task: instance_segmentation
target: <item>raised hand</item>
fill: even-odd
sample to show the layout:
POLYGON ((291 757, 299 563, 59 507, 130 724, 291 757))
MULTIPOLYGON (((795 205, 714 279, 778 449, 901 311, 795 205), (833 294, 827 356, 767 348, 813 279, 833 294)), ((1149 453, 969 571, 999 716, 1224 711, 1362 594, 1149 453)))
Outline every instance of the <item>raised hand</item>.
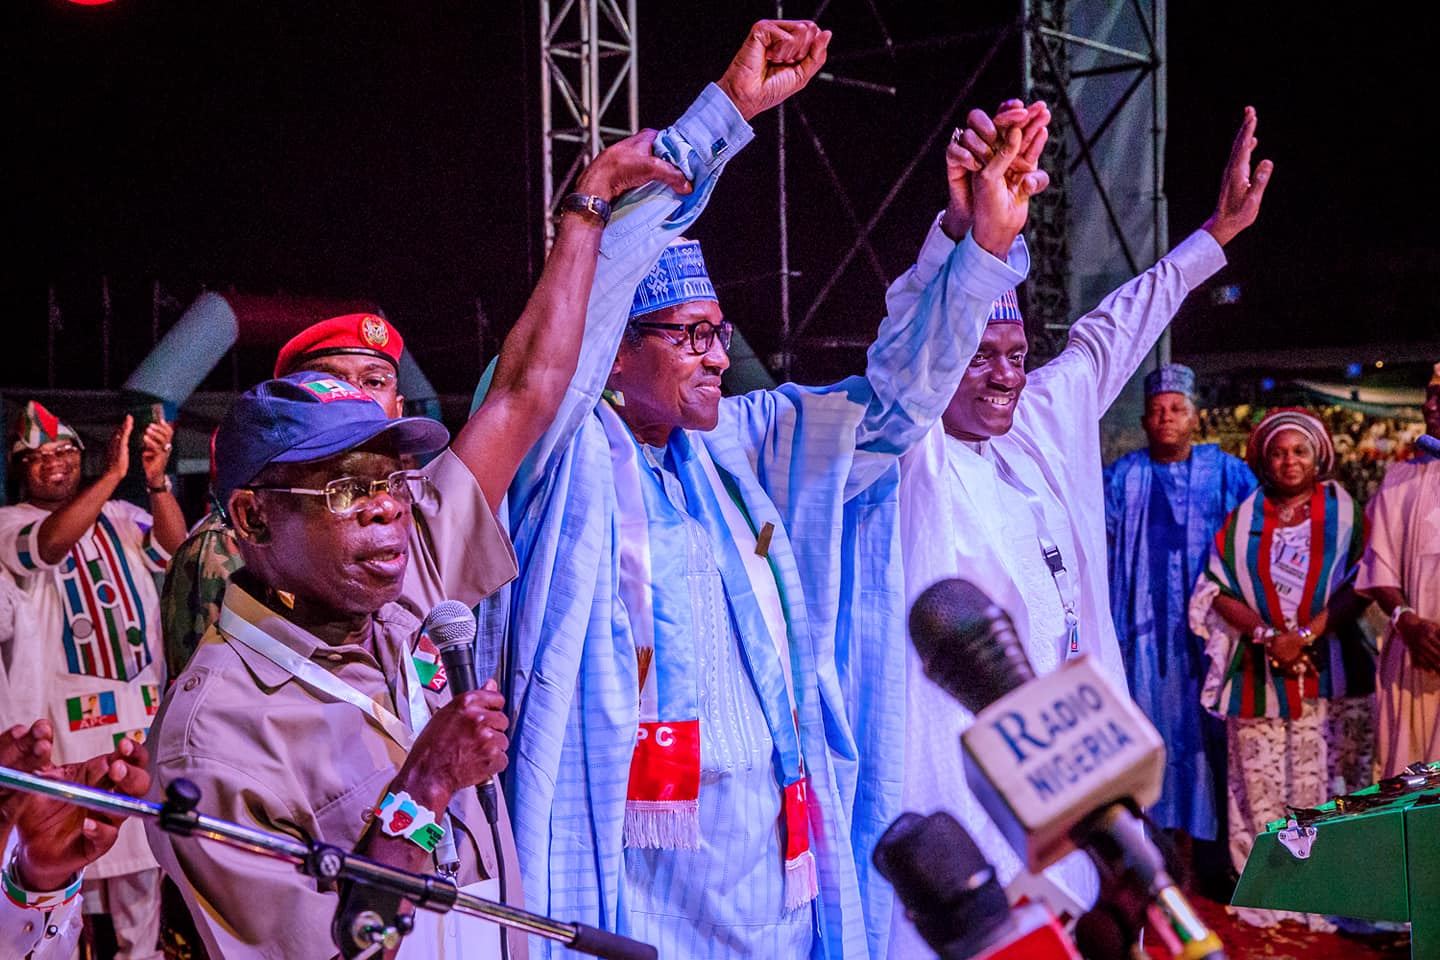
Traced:
POLYGON ((108 443, 106 472, 117 479, 121 479, 128 473, 129 465, 129 439, 132 433, 134 420, 132 416, 127 414, 124 420, 112 435, 108 443))
POLYGON ((148 485, 157 486, 163 482, 169 457, 173 446, 174 426, 162 420, 147 425, 142 441, 141 462, 144 475, 148 485))
POLYGON ((1215 211, 1203 226, 1223 246, 1254 222, 1258 214, 1265 189, 1273 171, 1273 161, 1263 160, 1254 168, 1252 177, 1251 158, 1258 141, 1254 135, 1258 119, 1254 108, 1247 106, 1244 112, 1244 119, 1232 145, 1231 153, 1223 174, 1220 194, 1215 211))
MULTIPOLYGON (((18 724, 0 732, 0 765, 28 773, 34 773, 48 766, 53 746, 53 728, 48 720, 40 719, 28 727, 23 724, 18 724)), ((0 848, 4 847, 4 842, 27 795, 20 791, 0 788, 0 848)))
POLYGON ((1003 139, 979 172, 971 175, 970 184, 974 216, 972 235, 976 243, 1001 260, 1006 260, 1011 245, 1028 219, 1028 204, 1030 197, 1048 187, 1049 177, 1043 170, 1036 170, 1014 177, 1010 176, 1012 164, 1021 155, 1024 133, 1020 127, 1011 126, 998 131, 1003 139))
MULTIPOLYGON (((992 145, 999 135, 997 129, 1018 126, 1022 129, 1021 152, 1012 163, 1008 175, 1013 180, 1037 170, 1039 156, 1048 138, 1049 110, 1041 100, 1027 107, 1017 99, 1002 103, 994 119, 977 109, 968 114, 966 129, 956 128, 946 151, 947 182, 949 197, 942 227, 953 240, 960 241, 973 223, 973 205, 970 174, 978 172, 994 153, 992 145)), ((1044 188, 1044 184, 1033 178, 1030 187, 1032 194, 1044 188)))
POLYGON ((1011 165, 1010 176, 1017 177, 1037 170, 1040 155, 1048 138, 1048 126, 1051 120, 1051 113, 1044 101, 1037 101, 1027 106, 1017 98, 1002 102, 993 119, 978 108, 969 112, 966 119, 967 125, 964 129, 957 128, 951 141, 963 147, 958 156, 965 168, 977 173, 996 150, 1000 141, 1000 132, 1009 127, 1019 125, 1022 129, 1020 153, 1011 165))
POLYGON ((576 179, 577 192, 595 195, 610 201, 628 190, 653 181, 663 184, 681 195, 689 194, 694 188, 679 168, 653 154, 653 144, 658 132, 652 129, 642 130, 608 147, 599 153, 576 179))
POLYGON ((810 21, 761 20, 753 25, 747 37, 717 85, 724 91, 747 121, 778 104, 805 87, 824 64, 831 33, 810 21))
MULTIPOLYGON (((48 891, 63 888, 74 874, 109 851, 116 841, 123 818, 86 810, 51 797, 30 796, 20 809, 16 824, 21 840, 15 866, 22 884, 30 889, 48 891)), ((121 740, 114 752, 81 762, 41 771, 43 775, 139 797, 143 797, 151 785, 147 769, 148 757, 143 746, 127 738, 121 740)))

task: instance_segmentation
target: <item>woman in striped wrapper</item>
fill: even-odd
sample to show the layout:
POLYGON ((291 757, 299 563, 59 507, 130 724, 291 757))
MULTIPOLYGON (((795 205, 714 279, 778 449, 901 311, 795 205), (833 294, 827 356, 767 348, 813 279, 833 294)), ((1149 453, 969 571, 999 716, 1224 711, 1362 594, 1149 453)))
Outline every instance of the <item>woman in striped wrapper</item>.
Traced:
MULTIPOLYGON (((1230 850, 1237 870, 1242 868, 1257 835, 1272 821, 1286 816, 1286 806, 1311 807, 1370 783, 1374 743, 1374 656, 1356 622, 1367 603, 1354 594, 1353 583, 1366 536, 1360 506, 1332 479, 1335 453, 1328 430, 1314 414, 1296 407, 1274 410, 1259 423, 1249 439, 1246 457, 1262 486, 1232 512, 1217 535, 1191 601, 1191 628, 1206 641, 1211 664, 1200 699, 1227 723, 1230 850)), ((1287 917, 1321 930, 1334 928, 1320 916, 1231 907, 1247 923, 1268 927, 1287 917)))

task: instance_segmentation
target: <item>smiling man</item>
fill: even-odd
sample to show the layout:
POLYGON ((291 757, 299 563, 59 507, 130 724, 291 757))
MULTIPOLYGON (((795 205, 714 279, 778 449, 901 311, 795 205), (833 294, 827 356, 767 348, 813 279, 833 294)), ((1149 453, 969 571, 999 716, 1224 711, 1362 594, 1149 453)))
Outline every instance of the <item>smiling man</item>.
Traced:
MULTIPOLYGON (((147 425, 139 447, 151 510, 110 498, 129 469, 133 421, 128 415, 109 440, 103 472, 89 485, 83 483, 80 435, 36 401, 24 407, 11 448, 12 464, 21 481, 21 503, 0 509, 0 562, 15 579, 13 639, 0 646, 0 667, 7 675, 8 694, 0 709, 0 725, 45 718, 54 730, 54 760, 66 765, 111 752, 121 738, 145 739, 164 681, 155 579, 185 535, 185 521, 165 473, 174 429, 164 422, 147 425)), ((113 920, 122 960, 158 957, 160 875, 137 824, 125 825, 114 848, 90 868, 85 877, 87 912, 108 913, 113 920)))
MULTIPOLYGON (((1099 419, 1131 377, 1188 293, 1226 263, 1221 247, 1255 220, 1272 165, 1267 159, 1251 172, 1255 114, 1248 107, 1223 175, 1219 203, 1206 224, 1144 273, 1117 290, 1071 326, 1068 346, 1051 362, 1027 374, 1025 333, 1012 293, 997 300, 981 341, 939 425, 903 460, 900 498, 907 597, 913 598, 937 580, 960 576, 980 586, 1010 617, 1036 672, 1049 672, 1077 653, 1095 657, 1119 690, 1127 683, 1109 607, 1099 419)), ((972 718, 955 700, 928 679, 912 649, 906 738, 905 807, 922 810, 947 809, 963 822, 1006 883, 1021 869, 1020 861, 968 789, 956 741, 972 718)), ((1073 897, 1090 902, 1099 891, 1093 867, 1082 854, 1074 854, 1049 872, 1073 897)), ((974 111, 967 131, 957 134, 972 168, 991 156, 1000 130, 985 113, 974 111)), ((924 949, 910 925, 897 920, 897 948, 924 949)), ((951 218, 964 222, 971 218, 952 193, 951 218)), ((906 307, 893 293, 887 305, 892 314, 906 307)))

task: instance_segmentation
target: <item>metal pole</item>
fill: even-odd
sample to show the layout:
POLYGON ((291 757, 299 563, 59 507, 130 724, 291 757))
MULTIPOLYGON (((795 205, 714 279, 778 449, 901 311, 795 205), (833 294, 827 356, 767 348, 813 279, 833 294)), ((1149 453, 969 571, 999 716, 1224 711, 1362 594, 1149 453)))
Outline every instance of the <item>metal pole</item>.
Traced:
POLYGON ((585 0, 582 10, 581 34, 582 38, 582 101, 585 119, 586 135, 585 153, 587 161, 597 155, 601 144, 599 99, 601 94, 599 76, 600 56, 598 11, 597 0, 585 0))
POLYGON ((555 225, 550 215, 554 194, 553 171, 554 161, 553 146, 552 94, 551 90, 553 65, 550 56, 550 33, 551 29, 550 0, 539 0, 540 14, 540 80, 542 195, 543 253, 547 254, 554 239, 555 225))
MULTIPOLYGON (((1157 261, 1169 248, 1168 215, 1168 198, 1166 194, 1164 165, 1168 122, 1166 24, 1165 16, 1166 0, 1153 0, 1152 8, 1155 20, 1150 35, 1155 68, 1152 72, 1152 107, 1153 243, 1154 247, 1152 261, 1157 261)), ((1159 364, 1169 364, 1172 358, 1171 328, 1167 326, 1159 339, 1157 356, 1159 364)), ((1136 2, 1137 16, 1141 12, 1136 2)))
MULTIPOLYGON (((785 381, 792 380, 791 307, 791 289, 787 177, 787 128, 785 103, 777 111, 777 200, 779 212, 780 306, 780 370, 785 381)), ((775 3, 776 20, 784 20, 782 0, 775 3)))
POLYGON ((594 956, 653 960, 657 953, 652 946, 581 924, 568 923, 459 891, 447 880, 396 868, 319 842, 301 842, 293 837, 195 813, 193 807, 200 798, 199 789, 180 778, 167 787, 167 802, 163 805, 65 781, 48 779, 0 765, 0 784, 112 815, 146 817, 157 821, 162 829, 180 836, 203 839, 295 865, 304 874, 330 880, 347 879, 409 899, 419 907, 442 913, 451 910, 567 944, 571 948, 594 956), (183 803, 176 800, 187 790, 192 792, 183 803))
POLYGON ((638 100, 638 22, 636 0, 629 0, 627 7, 628 26, 630 35, 628 88, 627 92, 629 123, 629 132, 633 134, 638 128, 639 105, 638 100))

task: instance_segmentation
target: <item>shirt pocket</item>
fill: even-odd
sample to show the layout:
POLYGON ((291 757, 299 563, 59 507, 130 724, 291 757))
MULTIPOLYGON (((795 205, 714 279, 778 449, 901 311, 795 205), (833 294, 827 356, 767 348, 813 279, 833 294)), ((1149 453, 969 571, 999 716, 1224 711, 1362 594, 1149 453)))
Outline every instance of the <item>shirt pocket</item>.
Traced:
POLYGON ((344 792, 315 809, 314 814, 320 840, 348 850, 353 848, 374 817, 374 809, 383 800, 387 787, 397 773, 392 767, 384 766, 374 770, 368 775, 349 786, 344 792))

